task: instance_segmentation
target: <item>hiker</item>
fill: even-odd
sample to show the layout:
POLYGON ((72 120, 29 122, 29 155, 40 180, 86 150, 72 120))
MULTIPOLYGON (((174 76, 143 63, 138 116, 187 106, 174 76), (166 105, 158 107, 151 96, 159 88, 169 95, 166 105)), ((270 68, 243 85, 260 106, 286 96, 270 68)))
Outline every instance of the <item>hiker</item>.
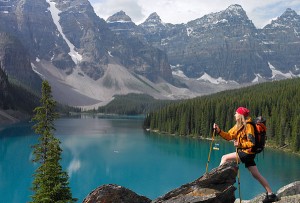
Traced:
POLYGON ((266 192, 266 196, 263 202, 273 202, 279 200, 277 196, 273 193, 271 188, 269 184, 265 178, 261 175, 258 169, 254 160, 255 156, 256 156, 254 152, 251 152, 251 147, 253 147, 255 143, 254 130, 253 126, 249 122, 253 121, 249 115, 250 111, 244 107, 239 107, 236 111, 235 116, 236 124, 227 132, 222 131, 217 124, 214 123, 214 128, 216 132, 223 138, 227 140, 234 140, 234 145, 237 149, 237 152, 230 153, 222 156, 221 160, 220 165, 228 161, 233 161, 238 160, 238 163, 242 162, 256 180, 258 180, 261 185, 265 188, 266 192))

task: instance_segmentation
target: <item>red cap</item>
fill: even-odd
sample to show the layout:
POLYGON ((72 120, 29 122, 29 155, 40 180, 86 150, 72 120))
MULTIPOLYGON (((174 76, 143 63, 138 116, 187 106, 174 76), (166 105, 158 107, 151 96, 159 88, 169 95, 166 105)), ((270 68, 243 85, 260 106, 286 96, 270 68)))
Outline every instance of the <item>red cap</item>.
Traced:
POLYGON ((235 111, 238 113, 244 116, 244 117, 248 117, 250 112, 249 109, 248 109, 244 107, 240 107, 235 111))

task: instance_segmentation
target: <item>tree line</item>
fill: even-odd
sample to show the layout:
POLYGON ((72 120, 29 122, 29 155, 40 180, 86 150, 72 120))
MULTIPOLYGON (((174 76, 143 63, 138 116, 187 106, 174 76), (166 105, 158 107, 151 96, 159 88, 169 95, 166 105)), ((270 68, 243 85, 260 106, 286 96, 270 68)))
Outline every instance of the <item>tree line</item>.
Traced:
POLYGON ((108 114, 130 115, 146 114, 147 113, 156 109, 158 109, 167 105, 168 104, 173 103, 178 101, 166 100, 158 100, 149 95, 143 94, 129 93, 131 94, 123 95, 115 95, 113 100, 105 106, 100 106, 97 110, 93 110, 93 112, 108 114))
POLYGON ((212 126, 214 122, 218 123, 221 129, 228 131, 234 124, 234 114, 236 109, 240 106, 244 106, 250 109, 252 118, 260 115, 266 118, 267 122, 267 129, 268 143, 273 144, 279 147, 284 147, 290 149, 295 152, 299 152, 300 148, 300 131, 298 130, 300 125, 300 79, 289 79, 286 80, 262 83, 256 85, 234 90, 229 90, 217 93, 212 95, 195 98, 168 105, 165 107, 147 114, 144 123, 144 127, 152 130, 156 130, 165 133, 185 136, 189 135, 205 137, 210 137, 212 132, 212 126))

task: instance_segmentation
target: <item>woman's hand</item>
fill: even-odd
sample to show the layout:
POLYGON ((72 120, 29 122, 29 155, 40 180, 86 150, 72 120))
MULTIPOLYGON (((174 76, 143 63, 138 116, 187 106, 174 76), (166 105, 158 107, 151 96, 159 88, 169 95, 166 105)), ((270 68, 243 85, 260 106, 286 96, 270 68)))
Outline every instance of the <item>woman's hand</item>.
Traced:
POLYGON ((237 140, 234 140, 234 146, 237 147, 239 146, 239 144, 237 140))
POLYGON ((213 130, 214 128, 216 132, 219 133, 220 133, 220 129, 218 125, 215 123, 213 125, 213 130))

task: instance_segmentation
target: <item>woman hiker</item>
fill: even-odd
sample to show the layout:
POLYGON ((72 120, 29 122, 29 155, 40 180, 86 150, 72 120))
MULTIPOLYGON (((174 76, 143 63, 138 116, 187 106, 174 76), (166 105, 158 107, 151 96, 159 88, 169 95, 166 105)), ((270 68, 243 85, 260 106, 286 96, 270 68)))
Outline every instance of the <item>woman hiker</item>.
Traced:
POLYGON ((230 153, 222 156, 221 160, 220 165, 228 161, 234 161, 238 159, 239 164, 241 162, 245 164, 245 166, 250 172, 255 179, 258 180, 261 185, 265 188, 266 192, 266 196, 263 202, 273 202, 279 200, 277 196, 273 193, 271 188, 269 184, 265 178, 261 175, 258 169, 254 160, 255 156, 255 153, 251 152, 251 147, 253 147, 255 143, 254 128, 251 124, 246 122, 251 122, 251 117, 248 116, 250 112, 247 108, 243 107, 239 107, 236 111, 235 116, 236 124, 227 132, 222 131, 217 124, 213 126, 217 133, 222 137, 227 140, 234 140, 234 146, 237 147, 238 158, 236 152, 230 153))

